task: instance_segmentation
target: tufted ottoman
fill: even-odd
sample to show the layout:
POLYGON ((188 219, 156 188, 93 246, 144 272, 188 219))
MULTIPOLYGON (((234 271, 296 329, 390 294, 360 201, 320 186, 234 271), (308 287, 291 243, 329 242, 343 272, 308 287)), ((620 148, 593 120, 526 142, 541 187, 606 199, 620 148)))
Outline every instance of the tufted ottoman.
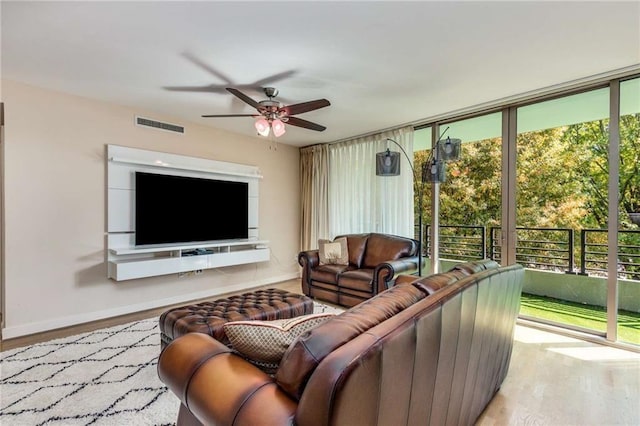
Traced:
POLYGON ((223 329, 223 324, 230 321, 249 320, 266 320, 287 319, 313 313, 313 300, 306 296, 288 292, 278 289, 265 289, 223 299, 179 307, 168 310, 161 315, 159 321, 161 336, 161 350, 174 339, 190 332, 198 332, 210 335, 219 341, 225 344, 229 343, 223 329))

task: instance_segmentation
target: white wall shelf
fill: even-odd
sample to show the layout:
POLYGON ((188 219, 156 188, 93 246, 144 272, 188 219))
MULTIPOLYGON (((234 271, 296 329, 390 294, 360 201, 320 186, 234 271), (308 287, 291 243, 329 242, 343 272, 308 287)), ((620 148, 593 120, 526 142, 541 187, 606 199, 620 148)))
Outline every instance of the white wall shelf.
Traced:
POLYGON ((113 145, 107 145, 107 202, 108 208, 107 231, 107 244, 108 278, 118 281, 252 263, 270 261, 269 241, 259 240, 258 232, 259 181, 262 177, 258 168, 253 166, 137 149, 113 145), (135 209, 135 172, 146 172, 211 179, 227 180, 248 183, 248 240, 239 240, 200 242, 147 246, 136 246, 134 225, 135 209), (204 253, 193 255, 188 252, 203 248, 204 253))
POLYGON ((242 246, 252 246, 254 247, 267 246, 270 241, 262 240, 231 240, 229 241, 220 241, 196 243, 184 245, 183 244, 177 245, 148 246, 134 247, 110 248, 109 252, 114 255, 124 255, 139 254, 154 253, 172 251, 182 251, 199 249, 220 248, 228 248, 242 246))
POLYGON ((241 241, 222 243, 207 243, 200 245, 191 245, 126 249, 109 249, 109 277, 117 281, 200 270, 266 261, 270 259, 270 250, 268 246, 268 241, 241 241), (208 253, 190 255, 189 253, 197 249, 209 250, 208 253))

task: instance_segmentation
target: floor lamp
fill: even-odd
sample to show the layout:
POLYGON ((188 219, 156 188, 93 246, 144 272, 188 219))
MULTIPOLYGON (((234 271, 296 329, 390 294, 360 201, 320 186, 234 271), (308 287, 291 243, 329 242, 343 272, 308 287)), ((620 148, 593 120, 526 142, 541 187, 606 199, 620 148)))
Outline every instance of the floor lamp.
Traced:
MULTIPOLYGON (((408 162, 411 168, 413 177, 414 189, 418 196, 419 202, 418 210, 419 210, 418 224, 419 230, 418 270, 418 275, 422 276, 423 223, 423 197, 425 178, 426 167, 427 163, 423 164, 421 176, 419 181, 412 161, 404 149, 399 143, 392 139, 387 138, 386 141, 395 143, 404 155, 408 162)), ((376 176, 396 176, 400 175, 400 153, 392 151, 388 147, 387 150, 376 154, 376 176)))
MULTIPOLYGON (((418 275, 422 277, 422 257, 423 235, 423 202, 424 186, 427 181, 435 185, 445 181, 446 173, 446 162, 454 161, 460 159, 461 143, 461 139, 452 139, 448 137, 445 141, 441 139, 448 129, 448 126, 438 139, 427 160, 423 163, 419 180, 412 162, 409 156, 400 144, 393 139, 387 138, 386 141, 391 142, 397 145, 409 163, 413 174, 414 190, 418 195, 419 203, 419 216, 418 220, 419 232, 418 275)), ((381 176, 396 176, 400 174, 400 153, 391 151, 388 147, 387 150, 376 154, 376 175, 381 176)), ((432 232, 438 232, 437 224, 432 232)), ((438 238, 434 238, 436 243, 438 238)))

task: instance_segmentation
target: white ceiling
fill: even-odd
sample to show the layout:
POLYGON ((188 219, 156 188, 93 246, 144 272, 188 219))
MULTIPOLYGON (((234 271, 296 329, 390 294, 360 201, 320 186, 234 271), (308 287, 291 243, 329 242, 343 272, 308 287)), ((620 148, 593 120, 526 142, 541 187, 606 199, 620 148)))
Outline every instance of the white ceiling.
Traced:
MULTIPOLYGON (((251 118, 200 118, 201 114, 251 113, 255 111, 223 90, 201 93, 167 91, 166 86, 192 86, 240 87, 289 71, 291 75, 271 84, 281 91, 279 99, 286 105, 326 97, 332 106, 298 116, 328 127, 323 133, 289 126, 279 142, 299 146, 334 141, 404 124, 534 90, 640 64, 640 2, 336 2, 55 2, 1 1, 2 78, 136 108, 147 115, 155 113, 175 117, 178 125, 193 122, 255 137, 251 118)), ((265 95, 252 89, 241 89, 258 101, 265 95)))

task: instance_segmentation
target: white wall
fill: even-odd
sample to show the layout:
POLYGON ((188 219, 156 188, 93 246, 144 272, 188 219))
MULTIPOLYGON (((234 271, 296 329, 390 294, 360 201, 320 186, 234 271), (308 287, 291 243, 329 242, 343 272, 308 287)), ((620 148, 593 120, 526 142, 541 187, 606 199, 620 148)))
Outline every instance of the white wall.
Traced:
POLYGON ((274 152, 265 140, 241 136, 159 115, 32 87, 3 79, 2 90, 5 106, 5 327, 2 333, 3 338, 15 337, 98 319, 293 278, 298 275, 296 257, 299 243, 299 152, 297 148, 280 144, 274 152), (107 279, 105 259, 106 202, 105 179, 106 144, 112 144, 258 166, 264 178, 260 181, 260 238, 269 240, 272 253, 270 262, 208 270, 199 275, 180 278, 174 275, 119 282, 107 279), (182 125, 187 129, 182 135, 134 126, 135 115, 182 125))

